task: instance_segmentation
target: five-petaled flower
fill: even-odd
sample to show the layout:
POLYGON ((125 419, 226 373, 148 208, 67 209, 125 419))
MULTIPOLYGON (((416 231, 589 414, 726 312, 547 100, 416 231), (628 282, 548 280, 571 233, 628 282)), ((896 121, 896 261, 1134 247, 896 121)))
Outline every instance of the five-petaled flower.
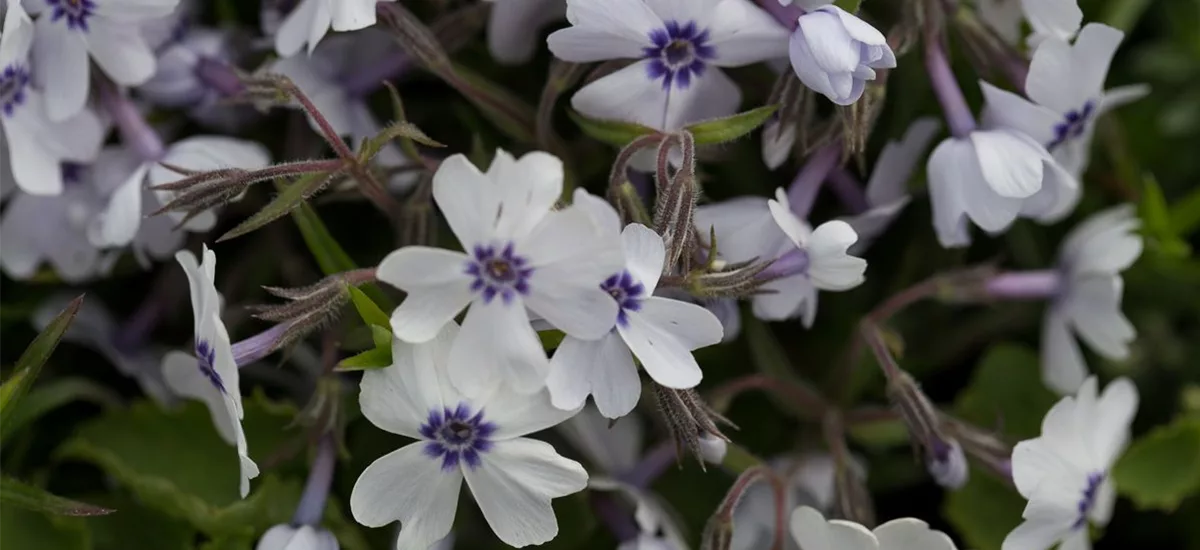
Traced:
POLYGON ((695 121, 730 115, 741 102, 741 90, 718 68, 740 66, 786 56, 787 31, 765 12, 746 0, 699 0, 669 3, 643 0, 617 0, 611 1, 567 0, 567 18, 572 26, 553 33, 548 39, 549 48, 556 57, 570 62, 591 62, 612 59, 635 59, 634 63, 585 86, 571 98, 572 106, 581 113, 595 118, 635 122, 662 130, 673 130, 695 121))
POLYGON ((568 336, 562 342, 553 357, 547 384, 555 406, 576 410, 591 394, 601 414, 610 419, 627 415, 638 402, 642 390, 634 355, 656 382, 667 387, 682 389, 697 386, 703 375, 692 354, 692 350, 721 342, 723 327, 715 315, 699 305, 653 295, 663 269, 665 251, 662 238, 652 230, 640 224, 630 224, 621 231, 619 216, 606 202, 577 189, 574 196, 576 207, 585 209, 606 235, 620 232, 626 264, 599 284, 619 307, 606 334, 598 339, 587 340, 568 336))
POLYGON ((577 413, 553 407, 545 390, 532 395, 517 393, 502 385, 476 398, 467 398, 450 383, 447 367, 460 327, 452 321, 443 326, 432 339, 416 345, 393 339, 393 365, 364 373, 361 385, 360 404, 365 417, 382 429, 419 440, 376 460, 364 470, 351 491, 350 506, 355 519, 366 526, 381 526, 398 520, 402 523, 396 549, 426 549, 448 534, 455 518, 459 492, 464 479, 491 528, 504 543, 517 547, 547 542, 557 534, 557 523, 549 501, 583 490, 587 483, 587 474, 579 463, 559 456, 551 445, 522 436, 556 425, 577 413))
POLYGON ((1013 452, 1012 461, 1013 480, 1020 494, 1029 501, 1023 513, 1024 522, 1007 535, 1002 550, 1044 550, 1060 542, 1062 548, 1090 549, 1088 522, 1104 526, 1111 516, 1116 494, 1107 474, 1128 443, 1130 425, 1137 410, 1138 398, 1136 387, 1127 378, 1119 378, 1108 384, 1098 397, 1097 379, 1089 376, 1076 395, 1064 397, 1045 416, 1040 437, 1018 443, 1013 452))
POLYGON ((198 264, 194 255, 189 251, 178 251, 176 258, 188 277, 193 308, 195 332, 193 354, 176 351, 169 352, 163 359, 163 372, 166 383, 174 392, 184 397, 202 401, 208 408, 217 431, 226 442, 236 446, 240 464, 239 492, 243 498, 249 493, 249 480, 259 475, 259 468, 248 455, 248 446, 241 424, 243 409, 239 383, 239 373, 229 336, 220 318, 221 298, 214 285, 216 257, 213 251, 204 246, 202 262, 198 264))

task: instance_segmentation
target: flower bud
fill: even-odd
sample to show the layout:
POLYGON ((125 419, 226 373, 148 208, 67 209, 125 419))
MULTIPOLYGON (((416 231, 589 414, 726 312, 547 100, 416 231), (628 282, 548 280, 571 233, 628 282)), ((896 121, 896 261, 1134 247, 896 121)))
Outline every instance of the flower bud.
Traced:
POLYGON ((728 443, 724 440, 705 433, 700 436, 699 441, 700 454, 703 459, 710 464, 719 465, 723 462, 727 449, 728 443))
POLYGON ((798 26, 791 36, 789 52, 793 69, 805 85, 826 96, 833 102, 840 105, 851 105, 862 96, 866 81, 875 79, 874 69, 892 68, 896 66, 895 56, 881 33, 855 16, 834 5, 828 5, 807 13, 799 18, 798 26))
POLYGON ((968 480, 969 475, 967 462, 962 448, 956 440, 936 440, 934 450, 927 456, 926 465, 931 475, 938 484, 946 488, 954 490, 962 488, 968 480))

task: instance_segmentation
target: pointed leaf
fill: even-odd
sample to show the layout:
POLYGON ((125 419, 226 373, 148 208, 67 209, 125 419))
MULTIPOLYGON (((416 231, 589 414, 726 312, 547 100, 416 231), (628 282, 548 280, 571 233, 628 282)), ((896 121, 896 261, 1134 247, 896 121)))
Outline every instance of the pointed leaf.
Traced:
MULTIPOLYGON (((396 87, 388 81, 384 83, 388 90, 392 105, 394 119, 402 122, 407 121, 407 118, 403 102, 396 87)), ((413 140, 407 137, 400 136, 400 141, 401 147, 408 159, 417 160, 420 154, 413 140)))
MULTIPOLYGON (((336 368, 337 371, 348 371, 367 370, 392 366, 391 350, 390 345, 385 347, 378 346, 343 360, 339 362, 336 368)), ((379 328, 372 326, 373 330, 379 328)))
POLYGON ((15 365, 15 372, 0 388, 0 425, 7 425, 16 406, 32 385, 43 366, 55 349, 82 304, 83 296, 80 295, 55 317, 24 351, 15 365))
POLYGON ((390 318, 376 303, 361 290, 353 286, 348 286, 348 290, 350 294, 352 302, 363 321, 370 325, 377 327, 381 327, 386 331, 390 331, 390 318))
POLYGON ((445 147, 445 145, 438 142, 429 137, 414 124, 404 121, 398 121, 392 123, 377 135, 367 139, 359 153, 360 160, 364 162, 376 156, 390 141, 398 139, 418 142, 429 147, 445 147))
POLYGON ((658 133, 655 129, 640 124, 621 121, 594 119, 572 110, 568 110, 568 115, 589 137, 614 146, 623 147, 640 136, 658 133))
POLYGON ((333 175, 328 173, 314 173, 302 176, 286 186, 276 185, 281 190, 266 206, 220 237, 216 242, 221 242, 241 236, 256 230, 296 209, 310 196, 325 185, 333 175))
MULTIPOLYGON (((332 235, 311 205, 303 202, 292 214, 293 219, 300 231, 307 245, 325 276, 354 270, 359 268, 332 235)), ((372 282, 361 285, 362 291, 381 307, 390 309, 395 307, 380 288, 372 282)))
POLYGON ((747 135, 767 121, 779 107, 776 103, 729 116, 697 123, 683 128, 692 134, 696 145, 704 145, 725 143, 747 135))
POLYGON ((95 516, 111 514, 114 510, 75 501, 54 495, 44 490, 4 476, 0 481, 0 502, 7 506, 15 506, 29 510, 56 515, 73 516, 95 516))
POLYGON ((1168 425, 1160 426, 1135 442, 1113 468, 1112 476, 1119 492, 1129 497, 1139 508, 1160 510, 1169 512, 1175 510, 1183 499, 1200 492, 1200 416, 1184 416, 1168 425))
POLYGON ((110 389, 93 381, 78 377, 48 381, 31 390, 14 410, 4 418, 3 426, 0 430, 0 443, 7 441, 13 434, 43 415, 66 404, 78 401, 89 401, 105 407, 111 407, 120 405, 120 397, 110 389))

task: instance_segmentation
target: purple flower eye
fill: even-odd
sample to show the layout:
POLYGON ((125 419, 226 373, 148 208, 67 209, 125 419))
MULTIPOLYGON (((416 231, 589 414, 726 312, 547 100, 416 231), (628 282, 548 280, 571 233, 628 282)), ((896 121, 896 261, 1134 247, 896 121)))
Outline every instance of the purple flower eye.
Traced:
POLYGON ((666 22, 663 27, 650 32, 649 37, 655 46, 643 48, 644 58, 651 61, 648 70, 649 77, 656 80, 661 78, 663 90, 669 90, 672 84, 681 89, 688 88, 693 77, 703 76, 708 61, 716 58, 716 49, 709 44, 709 30, 699 29, 694 21, 689 21, 682 25, 673 20, 666 22))

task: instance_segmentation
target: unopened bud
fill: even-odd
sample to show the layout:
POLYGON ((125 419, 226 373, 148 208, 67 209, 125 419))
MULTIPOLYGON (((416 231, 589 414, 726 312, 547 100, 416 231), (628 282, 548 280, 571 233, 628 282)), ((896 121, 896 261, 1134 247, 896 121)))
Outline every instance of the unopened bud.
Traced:
POLYGON ((926 463, 929 472, 936 482, 943 487, 954 490, 962 488, 968 480, 969 474, 967 461, 962 448, 956 440, 935 440, 935 449, 927 456, 926 463))
POLYGON ((350 298, 346 282, 341 274, 330 276, 311 286, 299 288, 264 287, 270 294, 289 300, 283 304, 250 306, 255 318, 287 324, 287 329, 280 338, 277 347, 283 347, 318 329, 327 326, 339 317, 344 306, 350 298))
POLYGON ((705 454, 701 444, 701 439, 706 436, 720 440, 729 441, 716 424, 733 425, 730 421, 715 411, 692 389, 677 390, 653 384, 654 392, 660 413, 665 421, 669 431, 676 443, 677 456, 682 456, 682 451, 686 449, 699 461, 702 467, 706 461, 705 454))
POLYGON ((658 150, 656 174, 657 189, 654 213, 654 229, 662 236, 666 251, 664 273, 672 273, 681 260, 685 262, 689 261, 688 251, 695 247, 694 214, 698 193, 698 187, 695 176, 695 146, 693 136, 685 130, 660 142, 658 150), (676 144, 682 151, 683 163, 675 175, 670 174, 670 154, 676 144))
POLYGON ((919 446, 930 472, 941 485, 951 488, 957 488, 967 481, 967 467, 963 451, 958 442, 946 435, 939 413, 913 379, 906 373, 901 371, 889 381, 888 394, 905 424, 914 443, 919 446))
POLYGON ((696 270, 689 273, 684 279, 684 285, 688 292, 700 298, 716 298, 729 297, 738 298, 752 296, 761 293, 761 287, 772 280, 761 276, 764 271, 770 267, 770 263, 750 261, 724 265, 722 269, 711 270, 718 262, 714 261, 709 264, 710 270, 696 270))
POLYGON ((702 434, 699 439, 700 454, 703 459, 710 464, 719 465, 723 462, 728 446, 728 442, 723 439, 718 438, 708 434, 702 434))

